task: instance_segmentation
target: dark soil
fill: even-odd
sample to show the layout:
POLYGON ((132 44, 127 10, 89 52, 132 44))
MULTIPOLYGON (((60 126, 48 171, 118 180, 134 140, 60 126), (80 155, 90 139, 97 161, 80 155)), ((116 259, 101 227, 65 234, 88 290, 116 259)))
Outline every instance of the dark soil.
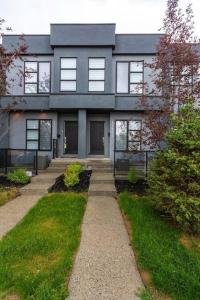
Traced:
POLYGON ((4 175, 0 176, 0 188, 8 188, 13 187, 20 188, 26 185, 23 184, 20 184, 14 183, 10 181, 5 177, 7 176, 2 176, 4 175))
POLYGON ((90 179, 90 178, 92 171, 88 170, 84 170, 80 175, 80 180, 78 184, 72 187, 68 188, 65 186, 64 181, 64 175, 62 175, 59 177, 57 179, 55 183, 51 188, 49 191, 50 192, 62 192, 66 191, 83 192, 87 192, 89 187, 90 179))
POLYGON ((145 180, 144 179, 140 179, 134 184, 131 183, 127 180, 115 180, 115 185, 118 193, 120 193, 126 191, 133 193, 139 194, 140 195, 144 195, 148 186, 145 180))

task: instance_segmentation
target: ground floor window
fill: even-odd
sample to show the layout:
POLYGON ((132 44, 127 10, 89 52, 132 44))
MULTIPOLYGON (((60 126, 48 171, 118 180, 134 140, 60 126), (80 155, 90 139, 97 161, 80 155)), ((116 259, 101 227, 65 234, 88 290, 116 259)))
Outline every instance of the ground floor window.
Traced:
POLYGON ((52 145, 52 120, 47 119, 45 120, 39 119, 41 120, 35 119, 27 119, 26 122, 26 148, 29 150, 38 150, 51 151, 52 145))
POLYGON ((115 123, 115 150, 118 151, 135 151, 133 150, 140 151, 141 149, 141 137, 142 121, 140 120, 129 120, 131 121, 125 120, 117 120, 115 123))

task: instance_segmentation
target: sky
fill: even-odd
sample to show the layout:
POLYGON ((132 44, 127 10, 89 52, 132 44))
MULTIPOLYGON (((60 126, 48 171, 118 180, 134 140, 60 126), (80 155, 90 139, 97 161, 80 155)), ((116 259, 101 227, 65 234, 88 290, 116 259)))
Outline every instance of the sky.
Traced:
MULTIPOLYGON (((157 33, 159 29, 162 25, 162 21, 166 7, 167 0, 0 0, 0 17, 6 20, 6 24, 12 27, 13 34, 50 34, 50 23, 116 23, 116 33, 157 33)), ((195 19, 195 32, 196 36, 200 37, 200 0, 180 0, 180 6, 184 9, 189 2, 192 2, 195 19)))

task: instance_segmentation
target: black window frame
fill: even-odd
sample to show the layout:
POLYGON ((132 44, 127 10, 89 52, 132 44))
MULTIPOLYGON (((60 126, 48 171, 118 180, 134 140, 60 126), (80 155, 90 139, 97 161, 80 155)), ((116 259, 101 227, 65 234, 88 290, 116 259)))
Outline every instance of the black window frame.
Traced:
POLYGON ((129 120, 125 119, 118 119, 116 120, 115 121, 115 126, 114 130, 115 138, 114 137, 115 143, 114 148, 115 148, 114 152, 129 152, 138 151, 142 151, 142 137, 141 133, 142 129, 142 120, 140 119, 133 119, 129 120), (117 143, 116 134, 116 126, 117 122, 126 122, 126 126, 127 130, 126 135, 126 146, 125 150, 118 150, 116 147, 116 141, 117 143), (130 124, 129 124, 131 121, 140 122, 140 130, 135 130, 129 129, 130 124), (129 150, 129 143, 132 142, 139 142, 140 144, 140 149, 138 150, 129 150), (138 132, 138 131, 140 132, 138 140, 129 140, 129 132, 138 132))
POLYGON ((26 119, 26 150, 31 150, 33 149, 28 149, 27 146, 28 142, 31 141, 37 141, 38 143, 38 149, 34 149, 34 150, 43 151, 52 151, 52 119, 26 119), (50 144, 50 148, 48 149, 41 149, 40 146, 40 134, 41 122, 43 121, 50 121, 51 127, 50 144), (38 132, 38 139, 28 139, 27 137, 28 131, 34 131, 37 130, 38 132), (28 121, 38 121, 38 129, 28 129, 28 125, 27 127, 28 121))
MULTIPOLYGON (((190 78, 191 79, 191 83, 186 83, 185 79, 184 79, 183 83, 181 82, 174 81, 174 76, 175 78, 174 71, 174 66, 172 65, 170 65, 169 70, 170 75, 170 80, 173 91, 173 96, 178 96, 180 91, 181 87, 185 88, 186 87, 190 87, 191 89, 191 95, 193 92, 194 85, 195 79, 193 73, 185 73, 181 74, 181 79, 185 78, 190 78), (176 92, 178 88, 178 93, 176 93, 176 92)), ((191 66, 186 66, 189 67, 191 66)), ((193 69, 193 66, 192 67, 193 69)))
POLYGON ((59 87, 60 93, 76 93, 77 91, 77 60, 78 62, 77 57, 70 57, 66 56, 68 57, 60 57, 60 74, 59 87), (74 80, 67 79, 66 81, 66 79, 64 80, 61 79, 61 74, 62 70, 76 70, 76 79, 74 80), (63 68, 61 67, 61 63, 62 59, 75 59, 76 61, 76 68, 63 68), (62 81, 67 82, 75 82, 76 84, 76 89, 74 90, 61 90, 61 83, 62 81))
POLYGON ((144 64, 144 60, 118 60, 120 61, 116 61, 116 73, 115 88, 116 94, 124 94, 128 95, 139 96, 144 95, 144 64), (117 67, 118 63, 124 63, 128 64, 128 80, 127 84, 128 88, 128 92, 118 92, 117 89, 117 67), (137 84, 137 85, 141 84, 143 86, 142 89, 142 93, 132 93, 130 92, 130 88, 131 84, 137 84), (143 74, 142 78, 142 82, 140 83, 135 82, 131 82, 131 73, 136 74, 143 74), (131 63, 142 63, 143 65, 143 71, 131 71, 131 63))
POLYGON ((88 57, 88 92, 93 93, 104 93, 105 91, 105 84, 106 68, 106 57, 88 57), (103 70, 104 72, 104 80, 100 80, 96 79, 94 80, 92 79, 91 81, 90 76, 90 70, 103 70), (90 59, 104 59, 104 68, 90 68, 90 59), (90 86, 90 82, 103 82, 104 84, 104 89, 101 91, 90 91, 89 86, 90 86))
POLYGON ((29 95, 43 94, 47 94, 51 93, 51 61, 36 61, 30 60, 32 61, 24 61, 24 94, 29 95), (39 91, 39 67, 40 63, 49 63, 50 67, 50 71, 49 86, 49 91, 47 92, 43 92, 39 91), (26 82, 26 73, 33 73, 37 74, 37 82, 26 82), (26 69, 26 63, 37 63, 37 71, 33 72, 27 72, 26 69), (27 93, 26 90, 26 84, 36 84, 36 93, 27 93))

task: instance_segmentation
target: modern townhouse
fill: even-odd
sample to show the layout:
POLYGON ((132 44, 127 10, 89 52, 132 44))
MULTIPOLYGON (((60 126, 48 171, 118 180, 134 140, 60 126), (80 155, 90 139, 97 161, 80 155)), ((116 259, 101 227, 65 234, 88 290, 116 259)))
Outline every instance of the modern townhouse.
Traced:
MULTIPOLYGON (((7 81, 15 79, 9 87, 7 94, 0 99, 0 107, 5 108, 10 105, 11 109, 0 131, 8 129, 0 141, 0 148, 23 149, 31 150, 36 149, 43 155, 62 157, 71 156, 81 158, 96 156, 114 159, 114 150, 123 151, 128 151, 132 149, 143 150, 142 142, 138 134, 142 127, 142 122, 145 112, 140 100, 141 96, 144 92, 144 82, 151 84, 151 72, 149 68, 145 67, 145 63, 151 62, 156 52, 156 45, 159 41, 160 34, 115 34, 115 24, 51 24, 50 35, 24 35, 25 44, 28 48, 26 54, 22 55, 23 60, 19 60, 7 75, 7 81), (23 72, 24 76, 17 76, 19 69, 23 72), (57 150, 55 155, 55 146, 57 150)), ((19 36, 15 35, 3 35, 3 46, 9 51, 13 47, 17 47, 19 36)), ((156 107, 157 98, 147 95, 150 102, 156 107)))

